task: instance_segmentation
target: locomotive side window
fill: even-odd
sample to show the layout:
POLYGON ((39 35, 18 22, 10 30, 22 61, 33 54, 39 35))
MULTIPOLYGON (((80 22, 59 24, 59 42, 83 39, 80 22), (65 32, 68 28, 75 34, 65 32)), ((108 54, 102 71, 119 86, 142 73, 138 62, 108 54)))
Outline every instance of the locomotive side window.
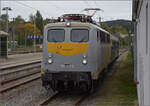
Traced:
POLYGON ((48 42, 63 42, 65 39, 65 30, 63 29, 51 29, 47 31, 49 32, 48 33, 47 38, 48 42))
POLYGON ((100 41, 100 31, 98 29, 97 34, 97 41, 100 41))
POLYGON ((74 42, 88 42, 89 38, 89 30, 87 29, 72 29, 71 34, 71 41, 74 42))
POLYGON ((103 43, 105 43, 105 33, 101 31, 100 34, 102 44, 103 43))
POLYGON ((111 35, 107 34, 107 43, 110 43, 110 36, 111 35))

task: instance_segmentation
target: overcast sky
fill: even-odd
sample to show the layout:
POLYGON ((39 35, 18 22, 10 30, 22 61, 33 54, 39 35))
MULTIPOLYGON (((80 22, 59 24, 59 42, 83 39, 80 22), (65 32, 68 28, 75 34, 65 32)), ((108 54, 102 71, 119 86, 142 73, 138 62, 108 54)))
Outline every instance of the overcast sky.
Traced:
MULTIPOLYGON (((84 0, 82 1, 1 1, 1 4, 2 8, 8 6, 12 8, 12 11, 9 12, 10 18, 16 17, 19 15, 21 15, 24 19, 28 20, 30 14, 35 14, 37 9, 38 10, 39 10, 44 18, 55 18, 62 15, 62 14, 69 13, 81 13, 90 14, 92 13, 83 12, 82 10, 85 8, 100 8, 104 10, 104 11, 97 12, 94 18, 95 19, 97 20, 100 15, 102 17, 102 21, 120 19, 126 19, 131 20, 132 18, 132 2, 131 0, 129 1, 88 1, 84 0)), ((2 11, 2 14, 6 12, 2 11)))

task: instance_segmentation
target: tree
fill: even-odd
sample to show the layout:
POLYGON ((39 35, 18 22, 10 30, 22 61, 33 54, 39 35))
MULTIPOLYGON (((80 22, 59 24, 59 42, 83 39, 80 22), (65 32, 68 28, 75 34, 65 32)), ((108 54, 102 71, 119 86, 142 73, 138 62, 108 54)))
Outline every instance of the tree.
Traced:
MULTIPOLYGON (((34 35, 34 24, 28 23, 27 22, 24 26, 25 31, 25 35, 27 38, 27 35, 34 35)), ((35 29, 36 34, 35 32, 36 37, 37 36, 41 35, 40 34, 40 31, 37 26, 35 29)), ((29 40, 28 38, 27 42, 28 44, 32 44, 33 40, 29 40)), ((36 41, 37 41, 37 40, 36 39, 36 41)))
MULTIPOLYGON (((31 35, 34 35, 34 24, 28 23, 27 22, 24 26, 24 28, 26 32, 27 33, 31 35)), ((39 31, 38 27, 36 27, 36 35, 40 35, 40 29, 39 31)))
POLYGON ((29 19, 29 20, 33 25, 34 23, 34 18, 33 14, 30 14, 29 19))
MULTIPOLYGON (((25 23, 27 24, 19 24, 16 29, 16 34, 19 36, 16 37, 16 41, 17 40, 19 45, 24 45, 26 40, 27 40, 27 44, 30 45, 33 43, 33 40, 31 40, 27 39, 27 35, 34 35, 34 24, 30 23, 25 23)), ((40 31, 36 26, 35 30, 36 28, 36 34, 37 36, 40 35, 40 31)))
POLYGON ((20 24, 25 22, 25 21, 21 16, 17 16, 15 19, 15 24, 20 24))
POLYGON ((43 21, 44 26, 45 25, 51 22, 51 19, 47 18, 44 20, 43 21))
POLYGON ((37 11, 35 18, 35 22, 38 29, 40 29, 42 35, 43 33, 43 18, 39 11, 37 11))
POLYGON ((106 23, 102 23, 101 26, 102 28, 109 32, 110 32, 110 28, 106 23))
POLYGON ((132 31, 132 27, 131 26, 133 25, 130 25, 131 23, 128 25, 124 25, 125 30, 126 29, 128 36, 128 46, 130 46, 132 42, 132 38, 131 35, 132 31))
POLYGON ((1 17, 1 21, 6 21, 8 16, 6 14, 2 14, 1 17))

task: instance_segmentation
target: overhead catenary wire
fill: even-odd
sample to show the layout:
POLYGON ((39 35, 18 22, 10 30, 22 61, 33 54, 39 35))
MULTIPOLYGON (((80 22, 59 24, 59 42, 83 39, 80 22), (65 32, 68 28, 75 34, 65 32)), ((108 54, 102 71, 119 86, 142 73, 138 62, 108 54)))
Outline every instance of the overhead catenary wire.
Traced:
POLYGON ((96 7, 100 7, 96 4, 98 3, 94 0, 94 5, 95 3, 96 7))
POLYGON ((16 0, 13 0, 19 4, 24 5, 22 6, 28 7, 37 11, 38 9, 35 8, 23 3, 16 0))
MULTIPOLYGON (((17 2, 16 3, 20 4, 24 6, 32 9, 37 11, 41 11, 42 10, 38 10, 38 9, 31 6, 27 4, 21 2, 17 0, 13 0, 17 2)), ((55 5, 51 2, 50 5, 56 8, 57 10, 62 11, 65 13, 65 10, 55 5)), ((49 17, 52 16, 47 14, 50 14, 44 11, 42 11, 43 13, 49 17)))
MULTIPOLYGON (((83 1, 86 6, 91 8, 91 7, 88 2, 87 0, 83 0, 83 1)), ((87 14, 89 14, 89 11, 87 11, 87 14)))
MULTIPOLYGON (((100 11, 103 12, 105 11, 103 9, 102 10, 98 4, 100 4, 96 2, 98 1, 95 0, 93 1, 96 7, 101 9, 100 11)), ((100 15, 100 13, 99 11, 99 14, 97 14, 98 17, 96 18, 100 21, 99 22, 105 19, 100 15)))
POLYGON ((52 1, 51 4, 49 5, 51 5, 57 9, 63 11, 65 14, 65 10, 53 4, 52 5, 52 1))
POLYGON ((87 7, 91 7, 88 2, 87 0, 82 1, 85 2, 83 3, 87 5, 87 7))
MULTIPOLYGON (((32 9, 36 11, 40 11, 42 10, 40 10, 29 5, 16 0, 14 0, 15 2, 25 7, 31 8, 32 9)), ((51 16, 49 15, 44 11, 41 12, 45 13, 43 14, 46 15, 49 17, 51 16)))

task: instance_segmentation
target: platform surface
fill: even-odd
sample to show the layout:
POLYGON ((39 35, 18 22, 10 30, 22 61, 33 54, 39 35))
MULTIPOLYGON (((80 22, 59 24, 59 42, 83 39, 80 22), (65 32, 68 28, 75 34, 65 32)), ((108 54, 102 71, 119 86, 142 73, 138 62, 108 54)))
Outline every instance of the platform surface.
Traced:
POLYGON ((7 59, 1 58, 0 59, 0 66, 2 66, 14 64, 24 62, 32 61, 33 60, 37 60, 42 58, 42 53, 28 53, 26 54, 22 54, 8 55, 8 58, 7 59))

